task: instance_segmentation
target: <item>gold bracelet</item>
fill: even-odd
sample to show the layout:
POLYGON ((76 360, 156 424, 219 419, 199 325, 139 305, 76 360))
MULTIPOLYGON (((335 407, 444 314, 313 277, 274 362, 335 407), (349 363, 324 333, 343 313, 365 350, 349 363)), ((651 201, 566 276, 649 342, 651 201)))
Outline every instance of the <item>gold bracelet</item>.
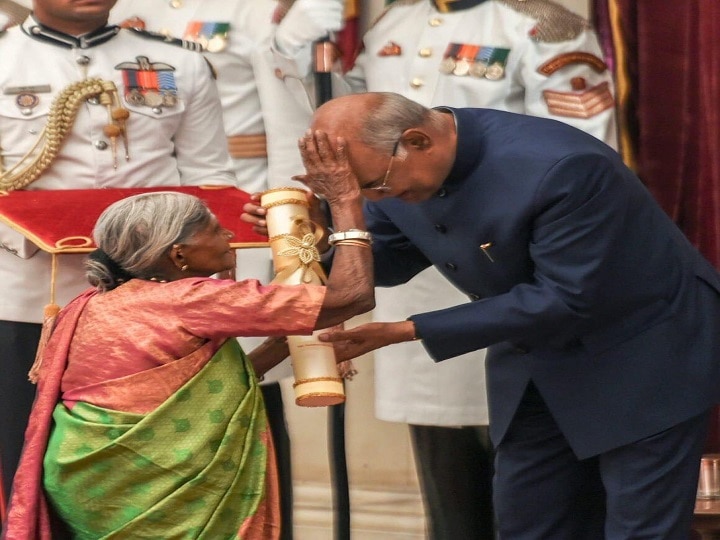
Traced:
POLYGON ((349 239, 345 240, 339 240, 334 243, 335 246, 341 245, 345 245, 361 247, 370 248, 370 243, 366 241, 360 240, 356 240, 349 239))

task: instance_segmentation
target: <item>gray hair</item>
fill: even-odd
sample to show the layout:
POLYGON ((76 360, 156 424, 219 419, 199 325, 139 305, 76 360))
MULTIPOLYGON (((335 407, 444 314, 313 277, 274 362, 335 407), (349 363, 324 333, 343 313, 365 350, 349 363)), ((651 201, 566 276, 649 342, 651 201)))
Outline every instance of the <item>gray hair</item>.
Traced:
POLYGON ((90 283, 102 291, 111 290, 120 284, 112 267, 113 263, 132 276, 147 279, 155 277, 159 262, 173 244, 184 242, 208 225, 214 215, 198 197, 170 191, 146 193, 128 197, 111 204, 99 217, 92 233, 96 244, 111 260, 111 264, 92 258, 86 262, 86 277, 90 283))
POLYGON ((438 113, 398 94, 387 92, 378 92, 378 104, 365 117, 359 136, 361 141, 369 147, 382 152, 390 153, 401 137, 405 130, 427 124, 439 126, 440 119, 438 113))

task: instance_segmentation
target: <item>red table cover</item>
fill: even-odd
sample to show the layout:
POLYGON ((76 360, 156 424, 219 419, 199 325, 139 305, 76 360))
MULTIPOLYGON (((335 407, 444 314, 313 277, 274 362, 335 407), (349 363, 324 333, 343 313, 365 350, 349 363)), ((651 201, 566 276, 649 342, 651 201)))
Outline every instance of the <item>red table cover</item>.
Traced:
POLYGON ((251 199, 249 194, 236 188, 228 186, 164 187, 154 188, 127 188, 79 190, 18 190, 0 194, 0 220, 22 234, 43 250, 52 253, 86 253, 95 249, 92 232, 96 221, 105 208, 117 200, 140 193, 163 191, 176 191, 193 195, 205 201, 222 225, 235 233, 231 243, 232 248, 264 247, 268 245, 266 237, 254 233, 250 225, 240 220, 243 204, 251 199))

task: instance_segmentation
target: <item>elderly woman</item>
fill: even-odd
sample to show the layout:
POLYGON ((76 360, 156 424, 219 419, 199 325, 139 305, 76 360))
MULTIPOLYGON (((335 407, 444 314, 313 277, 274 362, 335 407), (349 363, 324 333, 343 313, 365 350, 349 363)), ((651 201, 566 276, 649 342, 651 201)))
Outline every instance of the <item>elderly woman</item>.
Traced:
MULTIPOLYGON (((96 287, 77 298, 62 311, 43 357, 38 390, 19 471, 16 476, 5 534, 6 539, 50 538, 55 516, 74 539, 117 538, 276 538, 279 534, 278 497, 272 443, 256 378, 289 354, 281 335, 308 334, 374 307, 370 249, 356 243, 339 244, 326 285, 264 286, 254 280, 237 282, 209 277, 235 266, 228 240, 231 235, 200 200, 186 194, 162 192, 133 196, 111 205, 97 221, 93 235, 99 248, 88 262, 88 279, 96 287), (274 336, 246 357, 234 336, 274 336)), ((336 226, 342 229, 363 229, 359 192, 339 189, 341 193, 328 199, 336 226)))

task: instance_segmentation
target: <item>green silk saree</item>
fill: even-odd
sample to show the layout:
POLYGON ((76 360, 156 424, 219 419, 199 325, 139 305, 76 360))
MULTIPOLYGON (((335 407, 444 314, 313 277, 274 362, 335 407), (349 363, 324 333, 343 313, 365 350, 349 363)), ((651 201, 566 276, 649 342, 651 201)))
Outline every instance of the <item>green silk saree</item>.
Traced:
MULTIPOLYGON (((80 402, 69 408, 60 402, 53 412, 54 423, 44 460, 44 486, 49 502, 78 540, 121 538, 168 540, 173 539, 192 539, 271 538, 277 535, 276 509, 269 508, 266 487, 274 458, 261 394, 248 360, 235 339, 229 339, 197 374, 157 409, 144 415, 107 409, 80 402)), ((270 484, 274 484, 274 474, 270 474, 270 484)))

